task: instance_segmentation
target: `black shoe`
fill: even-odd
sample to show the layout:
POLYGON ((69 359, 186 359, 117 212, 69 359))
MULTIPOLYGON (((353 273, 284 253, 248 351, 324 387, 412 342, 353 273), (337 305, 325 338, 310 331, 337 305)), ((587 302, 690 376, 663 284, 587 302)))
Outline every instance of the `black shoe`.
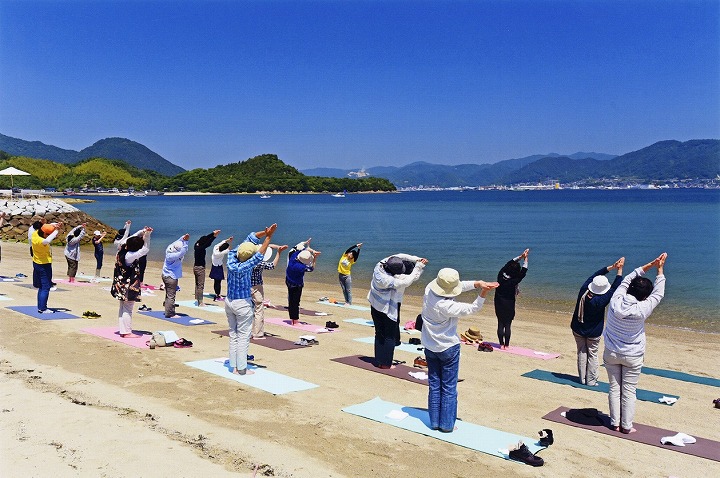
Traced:
POLYGON ((554 441, 553 434, 552 430, 548 429, 544 429, 539 432, 540 439, 539 441, 542 446, 547 447, 553 444, 554 441))
POLYGON ((509 457, 514 460, 523 462, 529 465, 536 467, 542 466, 544 464, 544 460, 542 458, 532 454, 528 448, 524 443, 520 442, 518 448, 509 452, 509 457))
POLYGON ((409 339, 409 344, 412 345, 421 345, 421 340, 422 339, 415 337, 409 339))
POLYGON ((327 321, 325 327, 329 329, 333 328, 337 328, 339 327, 338 324, 333 321, 327 321))

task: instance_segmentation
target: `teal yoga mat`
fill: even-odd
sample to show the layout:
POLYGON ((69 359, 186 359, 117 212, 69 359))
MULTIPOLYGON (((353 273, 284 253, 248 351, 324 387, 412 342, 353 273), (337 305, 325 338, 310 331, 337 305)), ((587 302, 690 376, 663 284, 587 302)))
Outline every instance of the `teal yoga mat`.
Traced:
POLYGON ((237 375, 233 374, 229 367, 229 360, 224 359, 212 359, 188 362, 184 364, 199 369, 212 374, 272 393, 276 395, 299 391, 307 390, 318 387, 318 385, 274 372, 266 369, 258 367, 249 363, 247 368, 255 372, 253 375, 237 375))
MULTIPOLYGON (((394 347, 396 350, 400 350, 411 353, 416 355, 420 355, 424 356, 423 348, 422 345, 412 345, 408 343, 403 343, 399 346, 394 347), (423 350, 417 350, 421 348, 423 350)), ((369 344, 374 344, 375 338, 373 337, 365 337, 361 338, 357 338, 352 340, 356 341, 369 344)))
POLYGON ((424 409, 409 407, 385 401, 377 397, 366 402, 344 408, 342 411, 434 438, 502 458, 508 459, 507 450, 521 441, 534 453, 543 449, 535 439, 501 431, 459 420, 456 423, 457 430, 450 433, 444 433, 430 429, 428 412, 424 409), (392 419, 386 416, 393 411, 403 411, 409 415, 401 420, 392 419))
POLYGON ((716 387, 720 387, 720 379, 689 374, 687 373, 663 369, 654 368, 643 366, 642 371, 643 374, 653 375, 676 380, 712 386, 716 387))
MULTIPOLYGON (((551 372, 537 369, 521 375, 522 376, 539 380, 551 382, 588 390, 605 393, 609 393, 609 383, 599 382, 597 386, 589 386, 580 383, 577 377, 563 373, 551 372)), ((638 400, 653 402, 658 404, 669 405, 658 400, 664 396, 679 399, 680 397, 676 395, 669 394, 640 389, 637 389, 636 396, 638 400)))

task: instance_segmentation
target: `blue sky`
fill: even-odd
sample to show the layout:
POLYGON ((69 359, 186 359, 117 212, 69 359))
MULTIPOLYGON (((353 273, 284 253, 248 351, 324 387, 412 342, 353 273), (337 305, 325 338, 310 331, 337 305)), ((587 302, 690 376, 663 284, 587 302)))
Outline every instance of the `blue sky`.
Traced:
POLYGON ((426 161, 441 164, 488 163, 540 153, 589 151, 620 154, 645 147, 657 141, 720 138, 720 3, 716 1, 326 1, 34 1, 0 0, 0 133, 78 151, 105 137, 125 137, 141 143, 174 163, 188 169, 240 161, 269 152, 300 169, 319 167, 356 168, 426 161))

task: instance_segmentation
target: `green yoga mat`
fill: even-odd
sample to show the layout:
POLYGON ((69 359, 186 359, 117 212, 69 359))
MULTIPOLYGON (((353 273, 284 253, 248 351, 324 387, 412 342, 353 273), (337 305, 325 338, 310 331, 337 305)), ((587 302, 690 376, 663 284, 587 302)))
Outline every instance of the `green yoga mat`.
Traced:
POLYGON ((444 433, 431 429, 427 410, 419 408, 409 407, 385 401, 377 397, 366 402, 344 408, 342 411, 358 416, 394 426, 403 429, 502 458, 508 459, 507 450, 522 441, 532 453, 545 449, 534 439, 458 420, 456 424, 457 429, 451 433, 444 433), (404 418, 398 420, 386 416, 395 410, 409 414, 404 418))
MULTIPOLYGON (((537 369, 521 375, 524 377, 561 384, 597 392, 609 393, 609 384, 604 382, 598 382, 598 386, 589 386, 580 383, 577 377, 563 373, 551 372, 537 369)), ((665 393, 660 393, 642 389, 637 389, 636 396, 637 400, 647 401, 665 405, 669 405, 658 400, 664 396, 677 399, 681 398, 679 396, 665 393)))

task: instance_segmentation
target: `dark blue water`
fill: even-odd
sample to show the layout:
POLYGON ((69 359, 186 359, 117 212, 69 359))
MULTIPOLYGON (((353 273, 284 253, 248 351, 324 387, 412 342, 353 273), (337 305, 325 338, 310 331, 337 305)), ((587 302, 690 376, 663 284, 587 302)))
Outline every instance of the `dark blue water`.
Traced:
POLYGON ((369 282, 372 267, 379 259, 401 251, 425 257, 431 261, 422 280, 408 292, 417 294, 442 266, 459 269, 462 278, 494 280, 500 266, 527 247, 531 248, 529 273, 521 288, 521 306, 571 313, 578 287, 591 273, 625 255, 626 273, 668 251, 666 298, 653 316, 654 323, 720 332, 720 190, 683 189, 679 190, 606 190, 405 192, 397 194, 351 194, 339 199, 326 195, 275 195, 266 200, 254 195, 127 197, 93 197, 97 202, 77 205, 82 210, 119 229, 126 219, 133 219, 133 230, 147 224, 155 228, 150 258, 162 259, 165 246, 188 231, 193 238, 219 228, 222 238, 232 234, 238 239, 275 221, 279 226, 274 242, 293 244, 312 236, 312 246, 323 252, 313 280, 336 281, 336 264, 343 250, 357 242, 364 242, 361 257, 352 270, 355 283, 369 282))

